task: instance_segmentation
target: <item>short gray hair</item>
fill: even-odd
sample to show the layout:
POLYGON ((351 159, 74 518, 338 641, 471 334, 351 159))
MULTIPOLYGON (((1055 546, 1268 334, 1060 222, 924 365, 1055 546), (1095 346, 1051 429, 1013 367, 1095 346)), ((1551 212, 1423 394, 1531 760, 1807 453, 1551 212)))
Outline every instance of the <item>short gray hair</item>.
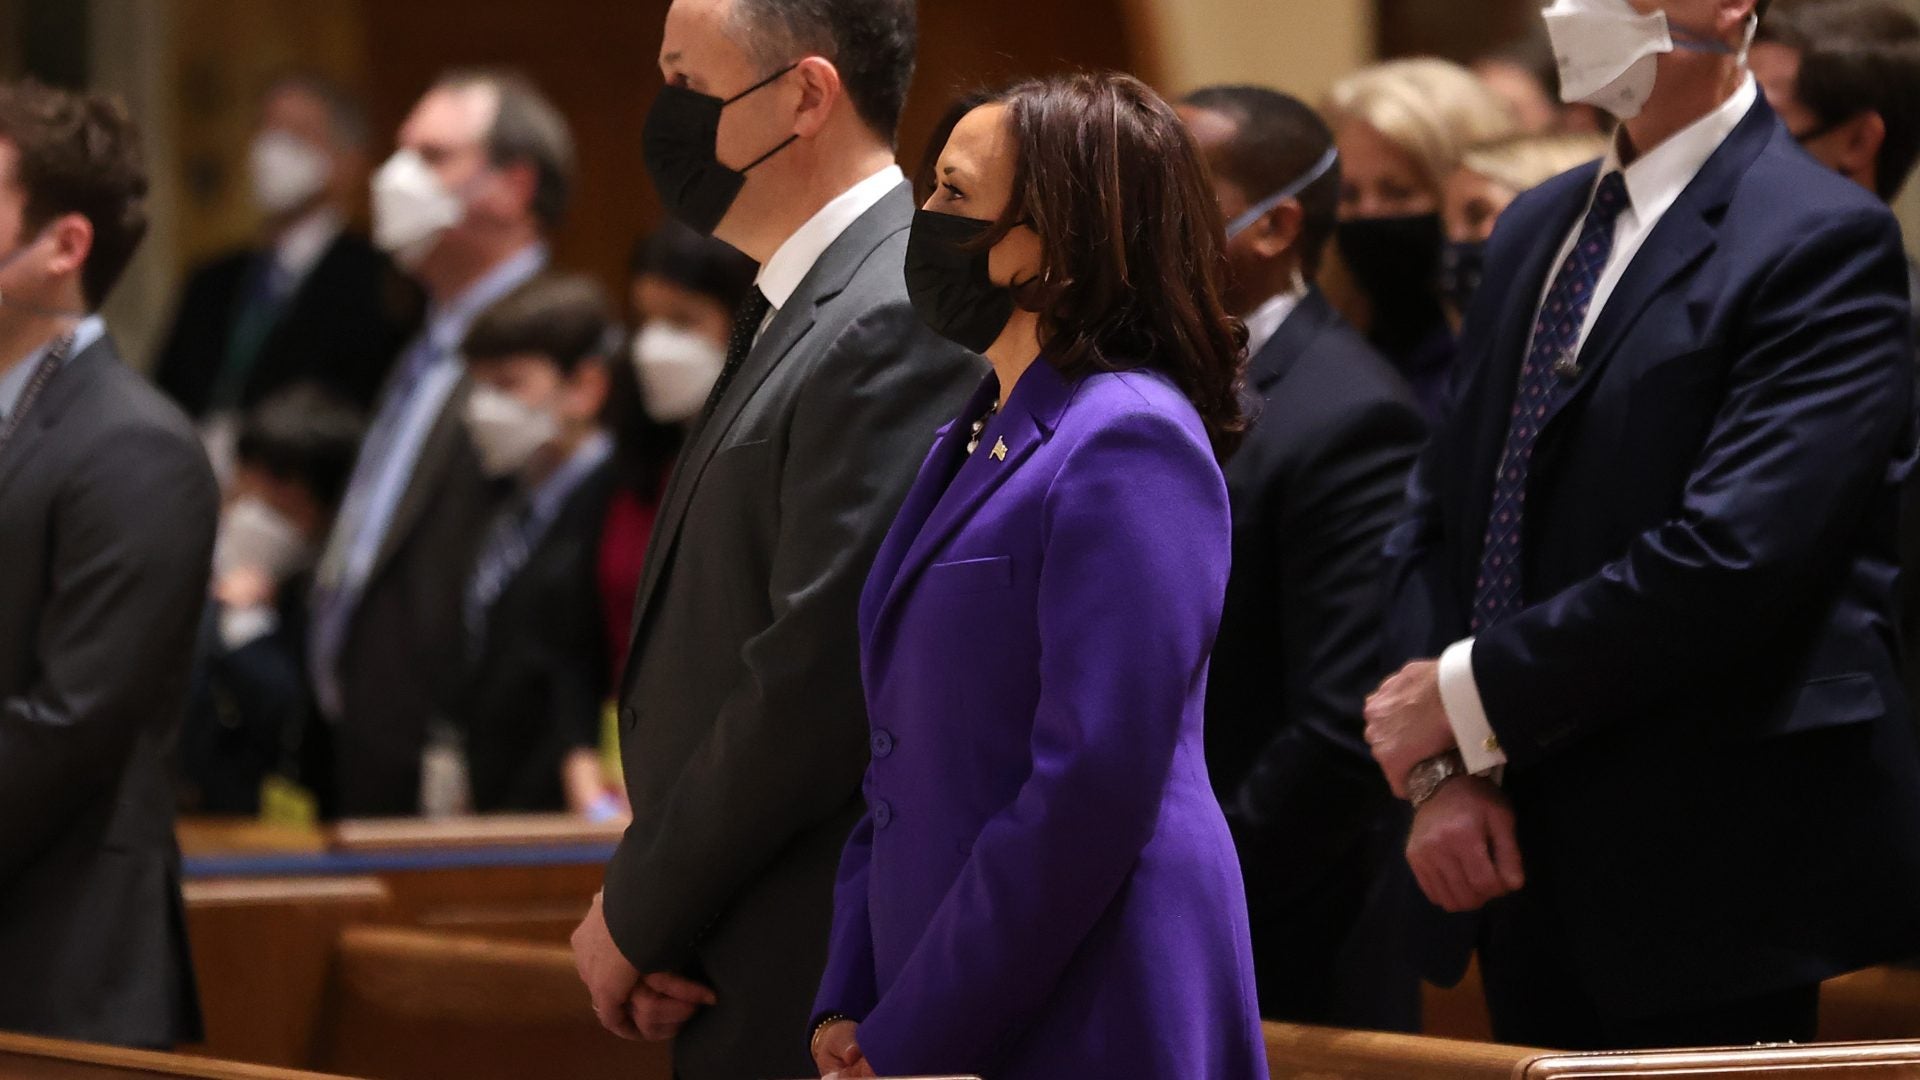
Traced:
POLYGON ((517 72, 498 69, 463 69, 444 73, 434 86, 441 89, 485 88, 498 97, 498 110, 484 140, 491 163, 497 167, 518 163, 532 164, 537 172, 537 184, 531 208, 544 227, 551 230, 563 222, 576 175, 575 143, 565 118, 531 80, 517 72))

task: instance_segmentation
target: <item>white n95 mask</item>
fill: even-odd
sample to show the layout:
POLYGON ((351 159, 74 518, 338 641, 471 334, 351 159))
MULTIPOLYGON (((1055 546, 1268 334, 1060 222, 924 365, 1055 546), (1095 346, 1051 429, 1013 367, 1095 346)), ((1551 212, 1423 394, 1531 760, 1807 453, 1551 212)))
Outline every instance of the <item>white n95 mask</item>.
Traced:
POLYGON ((249 568, 263 572, 277 582, 282 582, 311 564, 313 552, 307 537, 286 517, 258 497, 242 496, 229 505, 221 517, 214 550, 215 577, 223 577, 236 569, 249 568))
POLYGON ((415 150, 405 149, 396 152, 375 174, 372 184, 373 237, 377 246, 394 257, 404 267, 415 266, 430 253, 440 236, 463 218, 465 208, 462 199, 446 187, 437 174, 415 150))
POLYGON ((280 215, 294 210, 324 189, 333 170, 326 155, 302 139, 284 131, 265 131, 257 137, 250 148, 249 169, 253 200, 259 209, 270 215, 280 215))
POLYGON ((657 422, 668 424, 682 423, 695 417, 704 406, 725 363, 726 351, 702 335, 658 322, 647 325, 633 340, 632 357, 647 414, 657 422))
MULTIPOLYGON (((1557 0, 1542 13, 1560 72, 1563 102, 1592 105, 1626 121, 1639 115, 1654 90, 1659 55, 1679 50, 1738 55, 1745 62, 1746 47, 1736 50, 1721 42, 1703 39, 1671 27, 1664 11, 1641 13, 1626 0, 1557 0)), ((1749 46, 1757 26, 1757 20, 1750 20, 1746 34, 1749 46)))
POLYGON ((560 436, 560 424, 552 413, 526 404, 513 396, 492 386, 480 385, 473 389, 468 399, 463 418, 484 472, 494 478, 512 475, 524 469, 538 451, 560 436))

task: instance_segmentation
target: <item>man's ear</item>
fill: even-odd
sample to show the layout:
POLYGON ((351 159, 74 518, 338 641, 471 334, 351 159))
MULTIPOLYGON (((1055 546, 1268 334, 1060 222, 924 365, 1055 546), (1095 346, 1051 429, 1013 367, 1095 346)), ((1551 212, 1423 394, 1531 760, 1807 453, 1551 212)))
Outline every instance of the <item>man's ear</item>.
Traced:
POLYGON ((523 160, 511 162, 494 170, 497 196, 499 200, 498 208, 502 213, 511 215, 520 213, 535 214, 534 205, 539 185, 538 167, 532 162, 523 160))
POLYGON ((587 424, 596 423, 604 412, 610 393, 611 381, 607 357, 587 359, 578 365, 569 380, 566 391, 569 411, 578 419, 587 424))
POLYGON ((46 228, 46 233, 51 239, 54 250, 45 266, 52 277, 79 273, 89 257, 94 237, 93 225, 85 216, 77 213, 68 213, 57 218, 46 228))
POLYGON ((803 138, 814 138, 823 130, 844 96, 844 88, 837 68, 823 57, 811 56, 799 62, 793 74, 801 90, 793 132, 803 138))
POLYGON ((1250 227, 1249 243, 1253 250, 1263 258, 1269 259, 1281 256, 1296 248, 1304 226, 1304 208, 1298 200, 1290 198, 1283 201, 1250 227))
POLYGON ((1877 111, 1869 110, 1847 122, 1836 134, 1841 146, 1839 163, 1844 174, 1873 186, 1877 181, 1878 161, 1887 135, 1885 120, 1877 111))

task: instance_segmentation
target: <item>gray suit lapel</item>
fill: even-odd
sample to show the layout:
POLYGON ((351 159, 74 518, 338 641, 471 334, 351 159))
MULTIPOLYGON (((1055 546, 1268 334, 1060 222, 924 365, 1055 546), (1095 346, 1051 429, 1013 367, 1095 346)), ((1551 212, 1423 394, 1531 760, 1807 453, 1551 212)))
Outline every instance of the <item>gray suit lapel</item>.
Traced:
POLYGON ((903 183, 887 194, 828 247, 785 305, 779 309, 710 417, 681 456, 648 547, 648 557, 634 611, 627 677, 630 681, 638 665, 633 662, 648 611, 673 558, 680 533, 703 474, 749 402, 789 353, 803 342, 814 325, 816 308, 841 293, 877 247, 911 225, 913 209, 909 185, 903 183))
POLYGON ((97 376, 104 365, 119 362, 110 336, 105 336, 85 350, 66 361, 54 375, 7 445, 0 449, 0 496, 4 496, 7 487, 47 440, 47 433, 97 376))

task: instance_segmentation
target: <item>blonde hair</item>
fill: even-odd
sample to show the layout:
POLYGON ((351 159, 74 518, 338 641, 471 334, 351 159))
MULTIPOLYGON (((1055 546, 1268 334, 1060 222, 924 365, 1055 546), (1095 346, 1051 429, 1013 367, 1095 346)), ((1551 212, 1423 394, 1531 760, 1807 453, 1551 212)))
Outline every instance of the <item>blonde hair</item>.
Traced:
POLYGON ((1337 82, 1327 97, 1325 110, 1332 127, 1356 119, 1374 128, 1402 152, 1413 159, 1435 192, 1440 190, 1470 146, 1510 136, 1517 126, 1510 107, 1464 67, 1435 57, 1390 61, 1366 68, 1337 82))
POLYGON ((1477 145, 1468 149, 1461 158, 1461 168, 1484 177, 1516 193, 1524 192, 1562 173, 1603 156, 1608 145, 1605 137, 1595 134, 1561 134, 1511 137, 1477 145))

